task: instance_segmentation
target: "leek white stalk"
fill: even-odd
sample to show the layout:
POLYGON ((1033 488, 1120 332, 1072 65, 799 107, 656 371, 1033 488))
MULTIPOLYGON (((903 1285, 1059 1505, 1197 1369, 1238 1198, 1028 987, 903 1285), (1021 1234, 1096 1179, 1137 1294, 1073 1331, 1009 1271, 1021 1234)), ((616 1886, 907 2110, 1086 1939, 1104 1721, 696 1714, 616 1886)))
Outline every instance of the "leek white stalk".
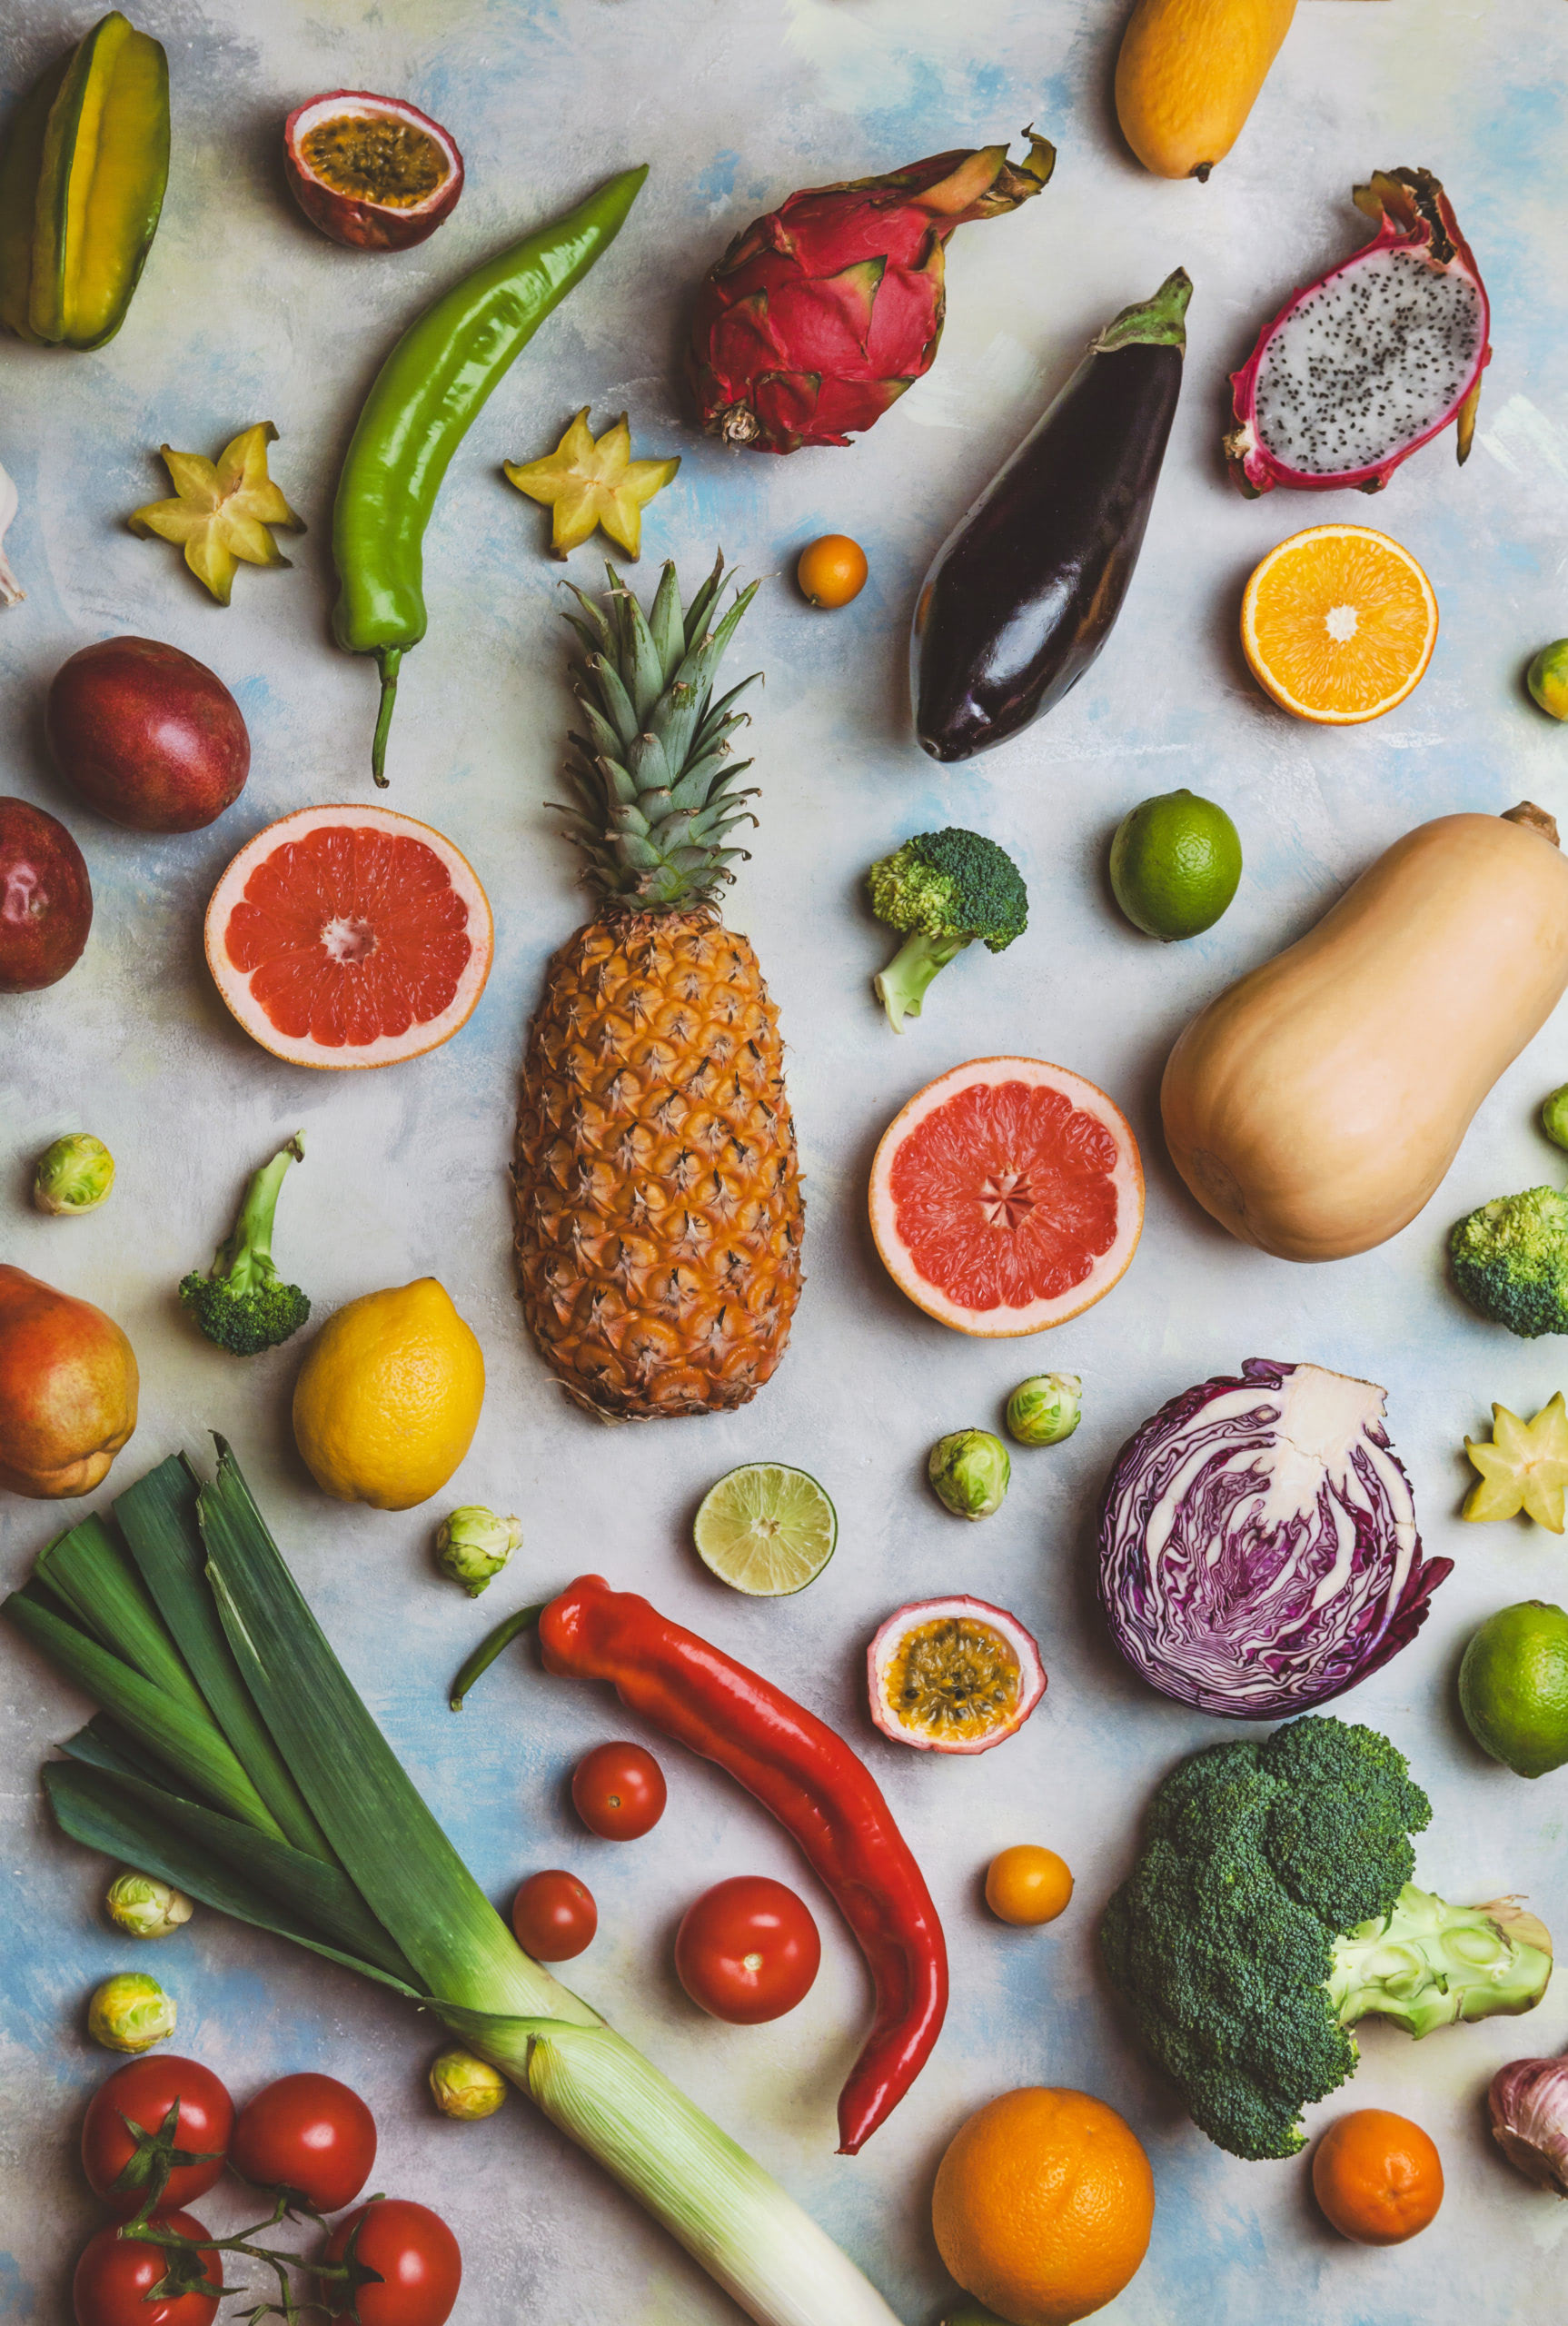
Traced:
POLYGON ((5 556, 3 544, 5 532, 17 512, 18 503, 17 487, 4 468, 0 465, 0 605, 20 602, 25 594, 5 556))
POLYGON ((5 1608, 32 1641, 107 1707, 43 1773, 58 1824, 75 1839, 119 1856, 206 1904, 290 1938, 421 2003, 600 2162, 760 2326, 898 2326, 895 2314, 849 2260, 754 2161, 594 2012, 526 1954, 461 1860, 365 1709, 294 1585, 226 1446, 213 1486, 200 1488, 184 1462, 169 1460, 115 1502, 114 1516, 131 1559, 99 1520, 85 1520, 41 1557, 36 1576, 5 1608))

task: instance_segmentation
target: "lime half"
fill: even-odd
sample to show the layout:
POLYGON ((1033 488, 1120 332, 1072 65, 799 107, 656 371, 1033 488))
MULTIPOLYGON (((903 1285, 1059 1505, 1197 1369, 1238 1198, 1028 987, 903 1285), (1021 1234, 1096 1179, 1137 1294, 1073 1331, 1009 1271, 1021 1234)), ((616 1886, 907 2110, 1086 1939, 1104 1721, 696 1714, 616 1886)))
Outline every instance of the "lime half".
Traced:
POLYGON ((720 1580, 749 1595, 774 1596, 796 1594, 815 1579, 832 1556, 837 1539, 837 1516, 824 1487, 804 1471, 775 1463, 753 1463, 733 1469, 716 1483, 700 1504, 694 1527, 696 1547, 706 1566, 720 1580))

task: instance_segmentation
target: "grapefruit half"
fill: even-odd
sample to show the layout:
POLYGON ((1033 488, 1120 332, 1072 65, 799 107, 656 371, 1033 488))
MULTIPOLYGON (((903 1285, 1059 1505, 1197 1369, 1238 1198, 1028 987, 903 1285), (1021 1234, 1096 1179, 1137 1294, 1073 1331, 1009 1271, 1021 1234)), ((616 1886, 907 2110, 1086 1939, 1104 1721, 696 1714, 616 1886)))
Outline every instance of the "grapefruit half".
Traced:
POLYGON ((205 952, 212 972, 230 1012, 256 1041, 283 1059, 320 1069, 370 1068, 420 1055, 445 1042, 468 1020, 483 989, 493 953, 493 924, 486 895, 468 861, 452 841, 412 818, 378 806, 319 806, 300 810, 264 829, 230 862, 211 898, 205 922, 205 952))
POLYGON ((1102 1090, 1072 1071, 1040 1060, 1006 1057, 978 1059, 954 1069, 911 1098, 886 1131, 873 1162, 869 1196, 871 1228, 881 1258, 900 1288, 928 1315, 969 1335, 1002 1337, 1031 1335, 1075 1316, 1104 1297, 1125 1273, 1138 1242, 1144 1211, 1144 1179, 1137 1146, 1126 1118, 1102 1090))

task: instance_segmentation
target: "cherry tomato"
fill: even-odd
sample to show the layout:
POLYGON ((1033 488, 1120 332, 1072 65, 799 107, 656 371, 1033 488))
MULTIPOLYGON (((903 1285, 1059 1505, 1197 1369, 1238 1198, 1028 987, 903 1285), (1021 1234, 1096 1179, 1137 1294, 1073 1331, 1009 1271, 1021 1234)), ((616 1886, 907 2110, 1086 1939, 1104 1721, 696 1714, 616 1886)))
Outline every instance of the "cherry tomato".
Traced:
POLYGON ((139 2210, 157 2162, 122 2119, 155 2139, 172 2108, 179 2108, 172 2149, 206 2160, 172 2168, 157 2203, 160 2212, 182 2207, 212 2188, 223 2174, 234 2124, 234 2106, 226 2088, 212 2072, 196 2062, 175 2055, 149 2055, 129 2062, 101 2084, 89 2104, 82 2129, 82 2162, 90 2186, 117 2217, 127 2218, 139 2210), (117 2191, 114 2183, 128 2172, 126 2184, 117 2191))
MULTIPOLYGON (((327 2261, 342 2261, 356 2224, 360 2225, 353 2258, 379 2274, 382 2283, 361 2283, 356 2296, 360 2326, 442 2326, 454 2306, 461 2279, 461 2258, 457 2241, 444 2222, 426 2206, 409 2201, 376 2198, 335 2225, 324 2252, 327 2261)), ((322 2298, 332 2315, 341 2316, 351 2309, 351 2291, 345 2280, 322 2280, 322 2298)))
POLYGON ((1036 1926, 1055 1920, 1072 1900, 1074 1877, 1058 1854, 1036 1844, 1017 1844, 999 1853, 987 1868, 985 1887, 986 1903, 998 1918, 1015 1926, 1036 1926))
POLYGON ((571 1781, 572 1800, 585 1825, 601 1838, 628 1841, 646 1834, 660 1820, 666 1805, 667 1789, 660 1764, 647 1750, 633 1742, 615 1742, 594 1748, 576 1765, 571 1781))
POLYGON ((359 2194, 370 2174, 377 2150, 377 2130, 369 2108, 349 2087, 324 2074, 304 2072, 279 2079, 256 2094, 241 2110, 231 2146, 231 2163, 244 2179, 264 2189, 285 2189, 319 2213, 337 2211, 359 2194))
POLYGON ((849 536, 829 533, 812 542, 801 553, 797 565, 797 582, 806 599, 819 609, 835 610, 851 601, 864 586, 868 574, 868 561, 862 547, 849 536))
POLYGON ((521 1946, 538 1961, 550 1963, 571 1960, 586 1950, 597 1932, 598 1917, 596 1904, 588 1888, 568 1871, 555 1869, 540 1872, 527 1878, 516 1892, 511 1909, 512 1928, 521 1946))
MULTIPOLYGON (((145 2298, 170 2269, 170 2251, 144 2241, 124 2239, 114 2224, 100 2230, 84 2247, 77 2261, 73 2282, 74 2309, 77 2326, 210 2326, 217 2310, 217 2291, 222 2283, 221 2255, 209 2252, 195 2257, 203 2278, 215 2289, 211 2295, 194 2291, 149 2301, 145 2298)), ((194 2240, 204 2240, 209 2232, 192 2215, 178 2212, 159 2218, 160 2225, 194 2240)))
POLYGON ((712 2015, 734 2024, 757 2024, 776 2019, 796 2007, 812 1986, 820 1963, 820 1939, 815 1921, 802 1899, 784 1885, 767 1877, 734 1877, 710 1889, 689 1908, 678 1933, 675 1953, 677 1972, 690 1999, 712 2015))

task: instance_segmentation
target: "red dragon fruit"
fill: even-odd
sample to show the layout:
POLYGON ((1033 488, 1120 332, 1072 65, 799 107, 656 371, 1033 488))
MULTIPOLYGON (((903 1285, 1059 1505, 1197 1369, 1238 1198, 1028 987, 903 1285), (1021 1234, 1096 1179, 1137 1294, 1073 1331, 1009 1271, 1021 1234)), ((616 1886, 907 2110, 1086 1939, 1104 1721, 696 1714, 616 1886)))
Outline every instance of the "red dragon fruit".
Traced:
POLYGON ((737 237, 700 286, 692 329, 687 373, 705 429, 729 444, 787 453, 803 446, 846 445, 849 432, 868 429, 933 363, 943 327, 945 244, 958 224, 1008 213, 1041 189, 1050 176, 1056 154, 1048 142, 1027 131, 1031 150, 1021 165, 1008 163, 1006 144, 941 154, 880 177, 798 192, 737 237))
POLYGON ((1382 490, 1395 466, 1457 419, 1457 459, 1465 461, 1474 433, 1483 371, 1490 357, 1488 298, 1442 185, 1427 170, 1376 172, 1369 184, 1355 187, 1353 199, 1380 229, 1355 255, 1296 293, 1263 332, 1245 368, 1232 375, 1236 424, 1224 443, 1235 480, 1249 496, 1282 485, 1309 492, 1354 486, 1369 492, 1382 490))

